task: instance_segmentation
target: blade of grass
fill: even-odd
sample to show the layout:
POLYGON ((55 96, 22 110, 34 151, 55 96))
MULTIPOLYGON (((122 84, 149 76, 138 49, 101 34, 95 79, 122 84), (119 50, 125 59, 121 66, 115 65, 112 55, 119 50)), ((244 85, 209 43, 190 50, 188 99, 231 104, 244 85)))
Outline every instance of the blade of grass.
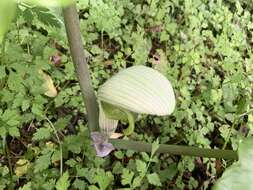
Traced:
POLYGON ((62 144, 58 135, 57 131, 54 126, 52 122, 46 117, 45 118, 49 124, 50 126, 53 130, 58 142, 60 151, 60 174, 62 177, 63 171, 63 157, 62 144))

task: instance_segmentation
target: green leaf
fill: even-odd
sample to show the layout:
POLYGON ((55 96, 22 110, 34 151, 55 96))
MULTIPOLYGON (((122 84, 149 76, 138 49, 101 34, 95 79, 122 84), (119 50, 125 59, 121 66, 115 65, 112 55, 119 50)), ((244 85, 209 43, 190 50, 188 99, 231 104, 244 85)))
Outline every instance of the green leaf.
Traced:
POLYGON ((164 50, 158 49, 157 52, 158 56, 157 54, 157 59, 159 60, 157 60, 154 58, 152 62, 153 64, 153 68, 154 68, 163 74, 166 75, 168 71, 168 62, 166 54, 162 51, 164 50))
POLYGON ((149 162, 150 161, 150 157, 148 153, 144 152, 139 153, 141 154, 144 161, 149 162))
POLYGON ((125 168, 124 167, 123 172, 121 176, 121 181, 122 185, 124 185, 131 184, 134 174, 133 172, 125 168))
POLYGON ((45 127, 41 128, 37 129, 37 130, 33 135, 33 136, 32 140, 37 141, 46 139, 50 138, 51 134, 51 132, 49 128, 46 128, 45 127))
POLYGON ((94 185, 90 185, 92 186, 89 186, 88 190, 101 190, 99 188, 94 185))
POLYGON ((33 17, 34 19, 32 9, 26 9, 21 12, 22 16, 26 22, 31 23, 32 23, 33 17))
POLYGON ((94 168, 89 169, 87 168, 83 168, 78 171, 77 169, 77 175, 84 176, 87 181, 92 184, 95 183, 95 178, 96 172, 94 168))
POLYGON ((225 111, 229 112, 233 112, 237 110, 236 109, 233 103, 236 98, 238 94, 238 90, 236 85, 235 84, 227 83, 228 84, 224 84, 222 88, 223 99, 225 111))
POLYGON ((6 76, 5 67, 5 66, 0 65, 0 79, 2 79, 6 76))
POLYGON ((51 163, 51 153, 50 153, 43 155, 37 158, 36 162, 35 160, 35 165, 34 172, 36 173, 44 170, 48 168, 51 163))
POLYGON ((28 182, 28 183, 24 185, 24 186, 19 188, 18 190, 32 190, 32 186, 31 182, 28 182))
POLYGON ((141 183, 143 179, 143 176, 138 176, 136 177, 135 177, 132 184, 133 188, 135 188, 141 186, 141 183))
POLYGON ((21 109, 22 107, 22 111, 26 111, 30 106, 30 100, 23 100, 22 102, 21 109))
POLYGON ((43 110, 43 106, 40 104, 33 104, 32 109, 32 113, 34 113, 34 114, 39 116, 42 117, 43 117, 44 113, 43 110))
POLYGON ((124 157, 124 153, 121 151, 117 151, 113 154, 119 159, 123 159, 124 157))
POLYGON ((56 179, 50 179, 47 181, 42 185, 43 189, 48 190, 53 190, 55 187, 55 183, 56 179))
POLYGON ((68 190, 69 185, 70 187, 69 175, 67 171, 60 177, 61 178, 57 181, 56 185, 56 189, 59 190, 68 190))
POLYGON ((77 189, 81 190, 85 190, 86 186, 86 182, 85 184, 84 180, 76 179, 73 184, 73 186, 77 189))
POLYGON ((123 172, 123 168, 124 168, 121 162, 117 161, 115 162, 114 163, 114 164, 112 172, 114 174, 121 174, 123 172))
POLYGON ((135 61, 135 64, 138 65, 145 63, 147 61, 150 50, 152 46, 151 40, 146 38, 145 35, 145 31, 144 33, 143 28, 139 27, 138 26, 137 32, 133 32, 131 36, 131 41, 133 48, 133 52, 132 57, 135 61))
POLYGON ((109 2, 104 3, 104 1, 92 1, 88 4, 90 4, 89 17, 89 21, 95 24, 96 28, 100 31, 105 32, 109 35, 110 38, 117 36, 122 33, 121 32, 121 27, 120 29, 121 24, 121 20, 120 16, 122 13, 122 9, 120 6, 116 6, 116 3, 108 1, 109 2))
POLYGON ((54 124, 54 127, 59 130, 62 129, 63 129, 68 126, 68 125, 70 122, 71 117, 72 116, 68 115, 67 116, 63 118, 59 118, 54 124))
POLYGON ((61 151, 57 150, 56 149, 52 155, 51 160, 51 162, 55 163, 53 162, 55 162, 60 160, 62 155, 61 156, 61 151))
POLYGON ((177 165, 176 163, 170 163, 168 167, 163 170, 160 171, 159 174, 161 182, 169 181, 173 179, 173 178, 177 173, 178 172, 177 165))
POLYGON ((238 152, 239 160, 231 165, 230 167, 226 169, 222 176, 216 183, 213 187, 212 189, 215 190, 237 190, 241 189, 246 190, 252 190, 253 188, 253 184, 251 183, 253 180, 253 164, 252 160, 253 154, 253 138, 251 137, 249 138, 243 139, 243 140, 239 145, 238 152))
POLYGON ((152 143, 152 147, 151 156, 152 158, 154 154, 155 154, 159 147, 159 140, 158 139, 152 143))
POLYGON ((149 114, 156 115, 168 115, 172 113, 175 107, 175 96, 171 85, 169 81, 161 74, 157 71, 153 69, 143 66, 134 66, 121 71, 114 76, 106 82, 99 88, 98 93, 98 98, 101 102, 105 102, 114 106, 120 108, 137 113, 149 114))
POLYGON ((149 183, 156 186, 161 186, 161 184, 160 179, 157 173, 151 173, 153 174, 148 174, 147 177, 149 183))
POLYGON ((77 163, 77 161, 72 158, 68 160, 64 163, 71 167, 74 167, 77 163))
POLYGON ((12 0, 1 0, 0 3, 0 42, 1 44, 4 34, 6 33, 10 26, 11 22, 15 16, 16 9, 16 5, 14 1, 12 0))
MULTIPOLYGON (((0 127, 0 132, 2 139, 5 135, 6 136, 7 131, 5 127, 1 126, 3 127, 0 127)), ((0 121, 0 124, 4 123, 0 121)))
POLYGON ((81 151, 82 146, 83 148, 84 142, 81 136, 71 135, 70 136, 66 136, 64 139, 64 146, 66 146, 67 150, 68 150, 74 153, 79 154, 81 151))
POLYGON ((11 110, 7 109, 0 117, 2 120, 3 121, 8 125, 11 126, 18 126, 21 120, 21 116, 20 116, 18 111, 16 110, 11 110))
POLYGON ((14 137, 19 137, 20 135, 19 129, 16 127, 8 127, 8 131, 11 136, 14 137))
POLYGON ((60 27, 60 23, 56 16, 50 13, 50 10, 44 7, 36 7, 32 9, 36 14, 38 18, 38 20, 42 22, 44 24, 49 26, 60 27))
POLYGON ((136 160, 136 163, 137 171, 141 173, 145 173, 147 169, 147 167, 146 163, 140 160, 136 160))
POLYGON ((101 170, 95 177, 95 180, 98 184, 101 190, 102 189, 106 189, 110 184, 113 180, 113 174, 112 176, 111 172, 105 172, 101 170))

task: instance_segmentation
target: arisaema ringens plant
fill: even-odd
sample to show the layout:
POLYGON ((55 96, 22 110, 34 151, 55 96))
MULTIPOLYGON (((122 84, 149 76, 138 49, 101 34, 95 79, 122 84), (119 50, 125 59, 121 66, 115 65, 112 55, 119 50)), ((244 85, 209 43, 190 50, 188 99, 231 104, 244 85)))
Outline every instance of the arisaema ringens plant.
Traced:
MULTIPOLYGON (((77 75, 84 98, 87 112, 88 126, 90 130, 92 139, 98 156, 107 156, 114 148, 131 149, 138 151, 151 151, 151 144, 147 143, 128 140, 117 139, 113 140, 109 138, 116 128, 119 120, 126 121, 130 124, 124 132, 125 135, 130 135, 134 130, 134 122, 138 114, 148 114, 161 116, 171 114, 175 107, 175 96, 170 82, 162 75, 159 72, 144 66, 134 66, 121 71, 103 84, 99 89, 96 96, 92 88, 87 63, 82 44, 77 11, 74 3, 63 8, 64 21, 70 46, 71 55, 75 66, 77 75)), ((250 163, 252 156, 253 139, 243 140, 239 148, 239 161, 235 163, 226 171, 222 177, 214 187, 215 190, 238 189, 252 189, 251 182, 253 174, 250 163)), ((231 159, 238 159, 237 153, 230 150, 218 150, 176 145, 169 145, 161 144, 156 152, 182 155, 231 159)), ((0 43, 8 29, 11 22, 15 15, 15 3, 30 3, 39 6, 44 6, 44 3, 51 6, 60 5, 67 5, 73 0, 54 0, 50 1, 28 0, 11 0, 14 4, 8 4, 6 0, 2 0, 0 4, 0 10, 5 10, 0 13, 0 36, 0 43), (8 14, 7 9, 9 12, 9 17, 3 17, 8 14)), ((52 86, 52 81, 47 77, 43 77, 47 79, 47 86, 52 86)), ((55 96, 57 93, 54 89, 51 94, 46 93, 51 97, 55 96)))
MULTIPOLYGON (((134 66, 121 71, 100 86, 96 96, 92 87, 87 61, 83 48, 77 11, 75 3, 63 8, 64 22, 70 47, 70 51, 75 67, 85 103, 87 113, 88 125, 95 148, 98 156, 107 156, 114 148, 119 149, 131 149, 136 151, 151 152, 152 147, 150 143, 121 139, 109 139, 110 136, 116 128, 119 120, 126 121, 130 124, 124 132, 125 136, 133 133, 135 119, 138 114, 169 115, 175 109, 175 98, 173 90, 169 81, 157 71, 143 66, 134 66)), ((167 153, 180 155, 197 156, 232 159, 237 159, 236 152, 229 150, 218 150, 176 145, 164 145, 159 146, 157 153, 167 153)))

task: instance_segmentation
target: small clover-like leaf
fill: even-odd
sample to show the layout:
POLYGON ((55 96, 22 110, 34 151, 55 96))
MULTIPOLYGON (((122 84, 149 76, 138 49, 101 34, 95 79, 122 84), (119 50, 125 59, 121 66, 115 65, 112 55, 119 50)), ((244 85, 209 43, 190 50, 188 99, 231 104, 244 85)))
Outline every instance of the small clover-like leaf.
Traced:
POLYGON ((121 178, 121 183, 124 185, 131 184, 132 182, 133 176, 134 178, 134 173, 131 171, 125 168, 124 167, 123 172, 121 176, 122 180, 121 178))
POLYGON ((56 189, 59 190, 67 190, 70 185, 69 176, 68 172, 65 172, 60 178, 57 182, 56 185, 56 189))
POLYGON ((46 139, 47 139, 51 136, 51 132, 49 128, 45 128, 46 127, 42 128, 39 128, 36 132, 36 134, 35 132, 32 139, 35 141, 46 139))
POLYGON ((151 173, 153 174, 148 174, 147 177, 149 183, 156 186, 161 186, 161 184, 160 179, 157 173, 151 173))

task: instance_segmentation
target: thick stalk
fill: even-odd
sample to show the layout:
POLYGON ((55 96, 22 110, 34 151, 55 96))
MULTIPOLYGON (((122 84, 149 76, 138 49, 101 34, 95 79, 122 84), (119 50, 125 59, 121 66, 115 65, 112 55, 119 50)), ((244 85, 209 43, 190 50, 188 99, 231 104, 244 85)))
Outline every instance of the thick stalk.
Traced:
MULTIPOLYGON (((193 147, 189 146, 177 145, 171 145, 161 144, 158 150, 157 149, 157 153, 166 153, 174 155, 180 155, 193 156, 202 157, 215 158, 222 159, 220 158, 227 159, 237 160, 238 158, 237 152, 230 150, 210 149, 193 147)), ((117 149, 125 149, 129 150, 129 149, 142 152, 151 152, 153 146, 149 143, 134 141, 128 140, 114 139, 110 139, 109 142, 113 144, 113 146, 117 149)))
POLYGON ((98 105, 97 103, 95 94, 91 84, 91 80, 88 67, 88 63, 87 58, 84 53, 84 51, 80 29, 79 19, 75 3, 63 8, 64 21, 68 39, 71 54, 79 82, 83 96, 83 101, 84 99, 87 114, 88 118, 88 126, 91 132, 92 131, 99 131, 98 118, 98 105))

